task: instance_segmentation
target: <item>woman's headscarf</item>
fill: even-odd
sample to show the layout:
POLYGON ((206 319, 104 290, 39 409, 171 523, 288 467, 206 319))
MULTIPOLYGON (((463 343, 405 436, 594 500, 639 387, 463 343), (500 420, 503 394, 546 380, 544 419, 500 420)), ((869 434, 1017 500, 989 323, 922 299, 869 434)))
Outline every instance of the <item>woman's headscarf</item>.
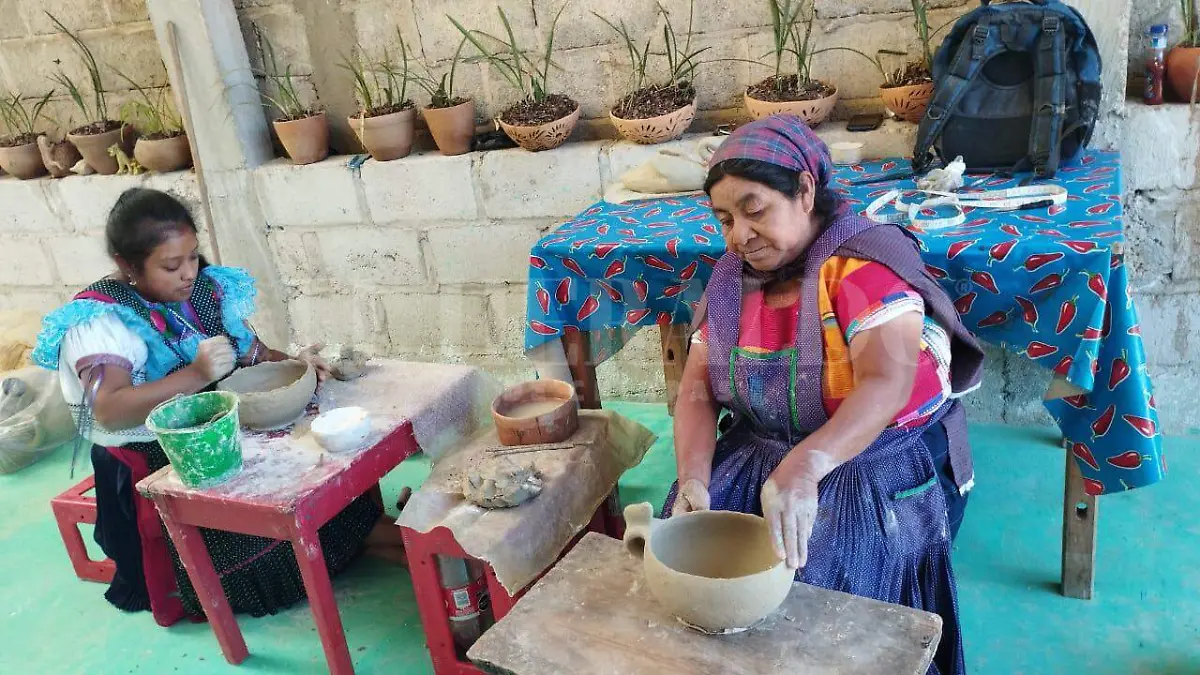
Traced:
POLYGON ((793 115, 774 115, 750 123, 735 130, 714 153, 709 162, 710 169, 721 162, 732 159, 751 159, 799 172, 807 171, 812 174, 818 188, 827 186, 832 173, 832 160, 827 146, 809 127, 801 118, 793 115))

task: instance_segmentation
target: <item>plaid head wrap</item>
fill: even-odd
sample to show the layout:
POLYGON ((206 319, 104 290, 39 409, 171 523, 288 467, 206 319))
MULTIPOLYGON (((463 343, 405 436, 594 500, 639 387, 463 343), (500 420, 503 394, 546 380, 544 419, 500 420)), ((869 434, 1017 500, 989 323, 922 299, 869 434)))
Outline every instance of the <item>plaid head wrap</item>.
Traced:
POLYGON ((728 159, 751 159, 799 172, 808 171, 813 177, 818 187, 824 187, 828 184, 832 171, 832 162, 828 148, 824 142, 816 136, 804 121, 796 115, 772 115, 737 128, 720 146, 709 161, 710 168, 728 159))

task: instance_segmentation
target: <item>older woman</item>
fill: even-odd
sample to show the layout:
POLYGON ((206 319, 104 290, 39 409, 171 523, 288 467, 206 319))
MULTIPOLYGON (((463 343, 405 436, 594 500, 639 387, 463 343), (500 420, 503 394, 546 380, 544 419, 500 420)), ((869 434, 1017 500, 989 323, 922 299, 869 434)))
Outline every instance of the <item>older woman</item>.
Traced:
POLYGON ((962 408, 954 398, 977 385, 983 354, 934 280, 926 274, 915 243, 903 229, 859 218, 829 190, 831 163, 827 148, 798 117, 775 116, 739 128, 712 157, 706 186, 729 249, 716 266, 699 313, 674 421, 678 479, 663 510, 668 514, 711 508, 761 514, 768 520, 779 556, 807 583, 939 613, 944 620, 944 634, 930 673, 965 672, 950 551, 973 476, 962 408), (731 412, 717 430, 720 412, 731 412))

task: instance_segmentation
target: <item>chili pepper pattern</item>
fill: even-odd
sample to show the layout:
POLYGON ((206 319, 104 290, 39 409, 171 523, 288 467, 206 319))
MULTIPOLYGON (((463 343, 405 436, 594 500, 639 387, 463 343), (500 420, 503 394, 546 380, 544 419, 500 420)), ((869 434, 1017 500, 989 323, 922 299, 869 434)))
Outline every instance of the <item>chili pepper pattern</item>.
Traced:
MULTIPOLYGON (((1019 353, 1085 393, 1044 403, 1071 443, 1067 447, 1082 471, 1088 493, 1103 494, 1156 483, 1165 474, 1159 423, 1136 311, 1128 293, 1128 269, 1114 249, 1123 244, 1121 182, 1115 153, 1088 152, 1082 163, 1062 167, 1060 183, 1068 186, 1068 200, 1062 205, 1021 212, 973 211, 962 226, 944 229, 908 228, 918 242, 927 274, 947 291, 965 324, 985 341, 1019 353)), ((725 250, 720 224, 712 214, 708 197, 698 196, 615 204, 601 203, 543 237, 530 251, 526 311, 526 348, 581 330, 638 329, 660 323, 689 323, 714 266, 725 250), (560 305, 557 289, 567 278, 568 300, 560 305)), ((852 180, 877 178, 883 172, 881 162, 869 162, 853 167, 835 167, 836 190, 848 207, 861 212, 874 193, 894 187, 880 183, 854 185, 852 180)), ((983 189, 1016 187, 1024 177, 990 179, 983 189)))

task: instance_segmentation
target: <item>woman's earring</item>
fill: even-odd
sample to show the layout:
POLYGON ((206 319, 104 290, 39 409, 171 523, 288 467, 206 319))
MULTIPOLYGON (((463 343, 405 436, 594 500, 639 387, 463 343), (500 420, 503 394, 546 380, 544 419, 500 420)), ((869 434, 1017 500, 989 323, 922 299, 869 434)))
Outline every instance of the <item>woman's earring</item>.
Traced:
POLYGON ((137 284, 136 279, 130 278, 129 283, 130 287, 136 287, 137 284))

